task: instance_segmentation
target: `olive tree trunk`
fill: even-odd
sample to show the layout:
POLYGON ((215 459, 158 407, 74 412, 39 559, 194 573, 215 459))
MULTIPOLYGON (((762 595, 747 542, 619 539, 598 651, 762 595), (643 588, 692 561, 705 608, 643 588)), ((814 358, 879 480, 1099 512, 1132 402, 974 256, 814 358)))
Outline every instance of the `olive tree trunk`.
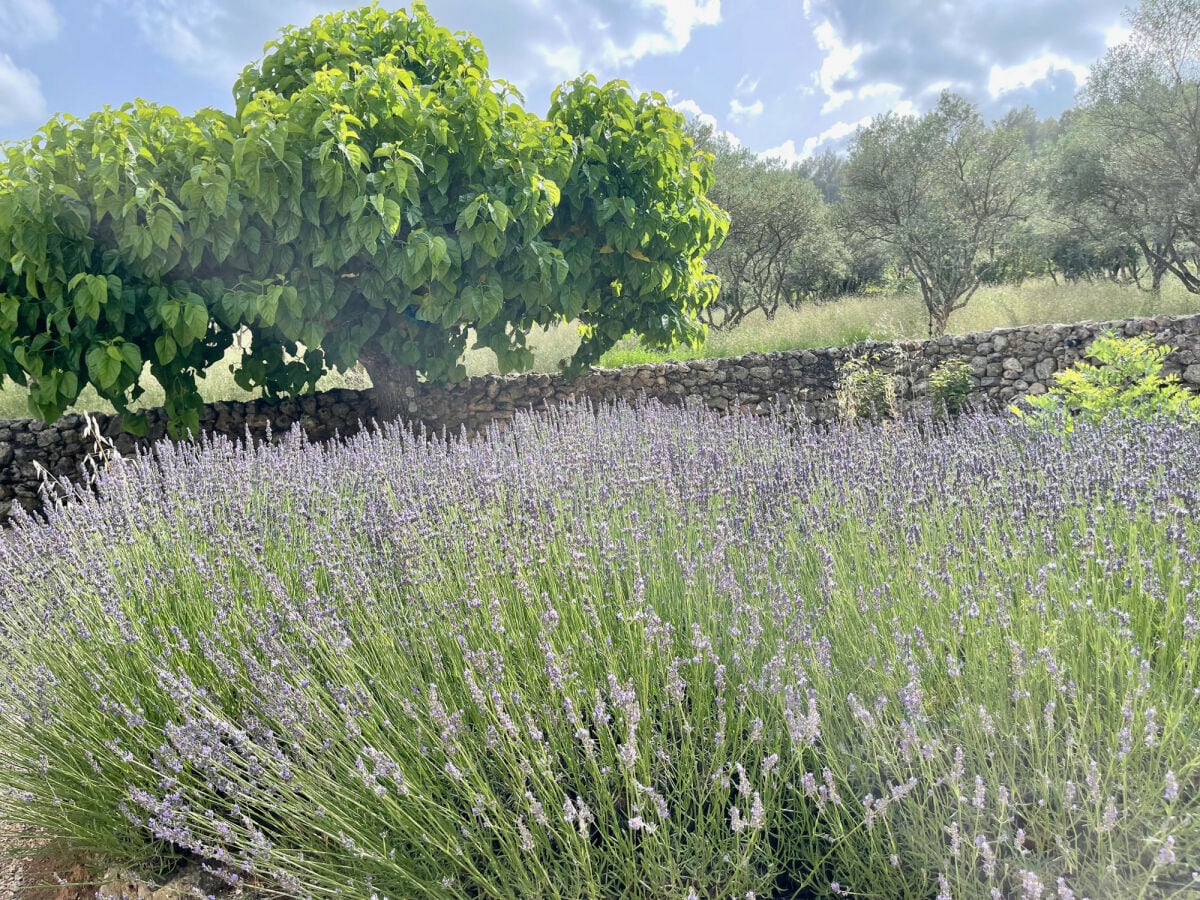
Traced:
POLYGON ((359 360, 367 372, 372 382, 374 391, 376 415, 380 422, 413 419, 417 413, 416 392, 418 381, 415 369, 398 363, 387 354, 372 346, 363 349, 359 360))

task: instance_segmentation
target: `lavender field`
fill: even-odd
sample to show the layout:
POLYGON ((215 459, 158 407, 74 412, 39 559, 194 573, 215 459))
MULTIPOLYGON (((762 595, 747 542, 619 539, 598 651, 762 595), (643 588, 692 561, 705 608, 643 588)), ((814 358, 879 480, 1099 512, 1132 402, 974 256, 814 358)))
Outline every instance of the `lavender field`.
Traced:
POLYGON ((132 866, 190 857, 268 896, 363 898, 1144 898, 1197 897, 1200 878, 1200 427, 1168 422, 1081 424, 1065 439, 1000 417, 815 430, 783 422, 657 407, 560 410, 472 443, 428 441, 393 431, 321 450, 294 438, 275 448, 161 447, 161 469, 144 459, 115 466, 96 500, 82 500, 0 541, 0 817, 132 866))

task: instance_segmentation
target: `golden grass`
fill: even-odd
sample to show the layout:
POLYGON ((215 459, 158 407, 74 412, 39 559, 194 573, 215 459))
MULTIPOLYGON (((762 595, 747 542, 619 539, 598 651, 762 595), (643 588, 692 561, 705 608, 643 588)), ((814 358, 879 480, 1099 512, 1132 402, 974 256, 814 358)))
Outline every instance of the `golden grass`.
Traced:
MULTIPOLYGON (((221 362, 209 368, 200 382, 199 389, 206 402, 225 400, 243 401, 260 397, 262 392, 247 392, 235 383, 230 367, 238 364, 244 351, 237 346, 227 351, 221 362)), ((0 379, 0 419, 28 417, 27 390, 5 379, 0 379)), ((325 390, 342 387, 359 389, 371 386, 369 379, 360 367, 350 372, 325 374, 318 382, 317 390, 325 390)), ((147 409, 162 406, 164 402, 164 391, 157 381, 150 377, 148 365, 140 382, 145 392, 133 406, 137 409, 147 409)), ((100 397, 92 386, 88 385, 82 391, 77 401, 67 412, 116 412, 111 404, 100 397)))
MULTIPOLYGON (((604 365, 619 365, 660 360, 741 355, 745 353, 844 345, 867 339, 882 340, 924 339, 927 331, 925 310, 918 294, 882 294, 851 297, 827 303, 806 305, 796 309, 783 309, 770 321, 760 314, 750 316, 739 327, 728 332, 713 332, 700 350, 681 348, 665 356, 639 348, 636 339, 625 339, 604 357, 604 365)), ((1023 325, 1117 320, 1140 316, 1200 313, 1200 296, 1189 294, 1177 281, 1165 286, 1158 298, 1134 287, 1105 282, 1056 285, 1047 279, 1019 285, 981 289, 967 307, 951 316, 948 332, 957 334, 1023 325)))
MULTIPOLYGON (((685 358, 735 356, 745 353, 844 345, 866 339, 887 340, 924 338, 926 329, 925 316, 919 295, 881 294, 781 310, 773 321, 756 314, 728 332, 714 331, 700 349, 682 348, 665 355, 645 350, 632 338, 622 341, 601 360, 605 366, 614 366, 685 358)), ((950 333, 962 333, 1031 324, 1116 320, 1138 316, 1200 314, 1200 296, 1189 294, 1175 281, 1167 282, 1158 298, 1132 287, 1103 282, 1070 285, 1041 280, 1021 285, 983 288, 966 308, 951 316, 950 333)), ((527 341, 534 352, 534 372, 556 372, 559 361, 572 355, 579 341, 574 325, 562 325, 533 332, 527 341)), ((254 395, 241 390, 234 382, 228 367, 236 364, 242 351, 235 349, 205 374, 200 390, 206 401, 251 399, 254 395)), ((0 385, 0 419, 28 416, 25 390, 6 381, 0 385)), ((318 384, 319 391, 339 387, 362 388, 371 384, 360 368, 349 373, 326 375, 318 384)), ((486 349, 467 352, 463 361, 469 375, 497 373, 495 354, 486 349)), ((113 411, 90 387, 85 390, 71 411, 113 411)), ((147 376, 143 382, 146 392, 137 405, 144 408, 162 404, 163 390, 147 376)))

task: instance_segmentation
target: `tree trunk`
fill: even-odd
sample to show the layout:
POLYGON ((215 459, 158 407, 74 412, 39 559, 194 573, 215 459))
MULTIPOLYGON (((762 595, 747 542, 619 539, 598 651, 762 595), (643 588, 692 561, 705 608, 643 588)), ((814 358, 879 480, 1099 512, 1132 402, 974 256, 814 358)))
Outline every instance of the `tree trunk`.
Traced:
POLYGON ((418 411, 416 396, 418 381, 415 369, 398 363, 376 346, 369 345, 361 352, 359 360, 371 378, 374 392, 376 416, 382 422, 414 419, 418 411))

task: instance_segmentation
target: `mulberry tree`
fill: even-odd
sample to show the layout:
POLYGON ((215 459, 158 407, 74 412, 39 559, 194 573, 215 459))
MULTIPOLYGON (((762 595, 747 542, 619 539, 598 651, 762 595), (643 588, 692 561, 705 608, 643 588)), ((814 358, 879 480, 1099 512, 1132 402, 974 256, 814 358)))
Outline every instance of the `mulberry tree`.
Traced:
POLYGON ((525 369, 533 360, 524 340, 531 327, 575 320, 583 339, 565 368, 577 373, 632 330, 654 347, 702 339, 698 313, 714 299, 718 286, 702 260, 724 235, 727 219, 705 195, 711 185, 710 159, 696 152, 679 116, 659 95, 634 96, 622 81, 601 85, 586 75, 556 89, 546 118, 528 112, 513 87, 489 76, 485 53, 476 38, 439 27, 422 4, 393 13, 376 6, 319 18, 304 28, 289 28, 236 80, 234 114, 205 109, 191 116, 141 101, 79 120, 59 115, 28 142, 8 146, 0 170, 0 372, 30 387, 30 411, 49 420, 61 414, 88 382, 123 412, 132 431, 145 421, 129 411, 145 364, 164 389, 172 433, 183 434, 198 427, 198 378, 246 331, 253 339, 234 376, 241 386, 274 396, 308 390, 325 371, 363 363, 372 379, 383 419, 415 413, 410 390, 420 378, 449 382, 464 376, 459 360, 471 337, 496 353, 503 371, 525 369))

